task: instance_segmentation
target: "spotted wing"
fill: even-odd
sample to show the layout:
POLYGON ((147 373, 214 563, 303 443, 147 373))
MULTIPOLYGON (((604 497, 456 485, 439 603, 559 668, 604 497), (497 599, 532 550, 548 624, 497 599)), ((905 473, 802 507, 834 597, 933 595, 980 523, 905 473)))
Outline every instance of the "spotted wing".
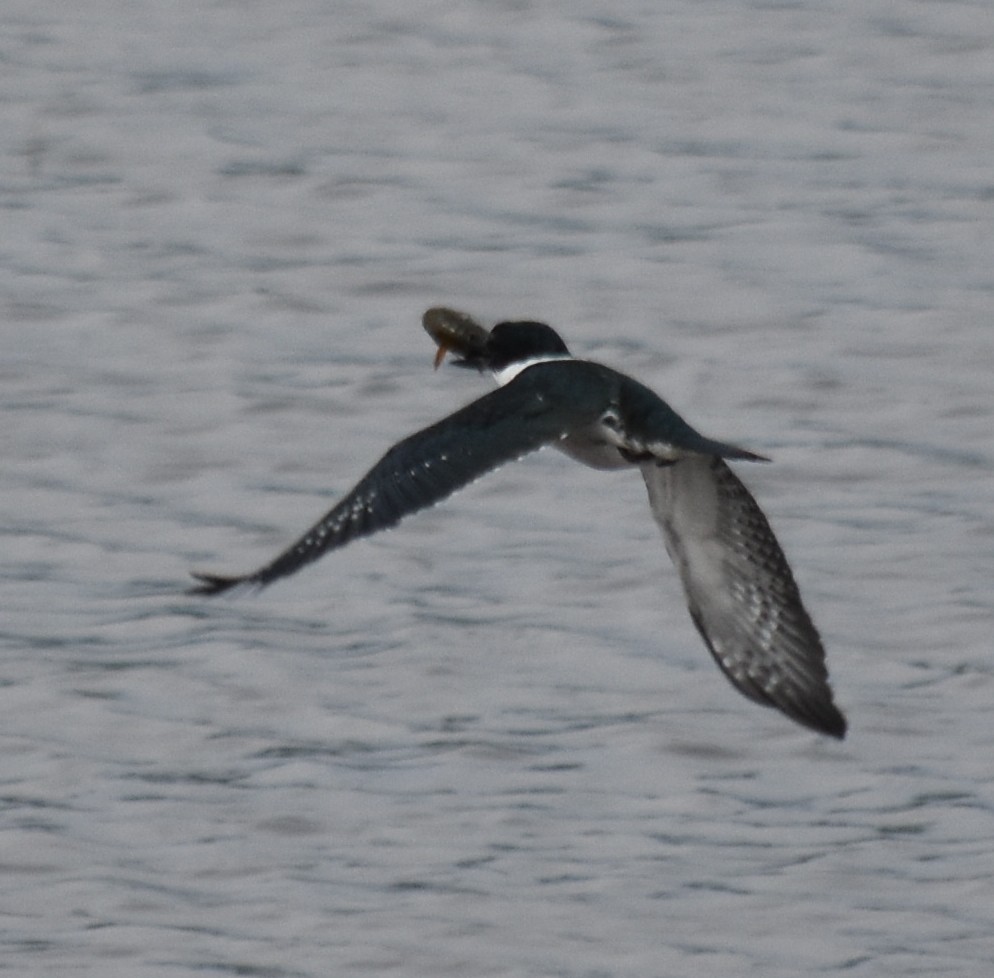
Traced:
POLYGON ((194 573, 199 582, 189 593, 215 595, 238 585, 264 586, 279 578, 293 573, 319 557, 356 539, 392 527, 404 517, 435 504, 490 471, 564 437, 573 425, 590 422, 596 410, 558 392, 556 372, 529 371, 510 384, 477 400, 430 427, 412 435, 395 445, 334 508, 272 562, 248 575, 230 576, 194 573))
POLYGON ((748 490, 720 457, 688 458, 663 467, 648 462, 641 466, 655 520, 663 531, 666 547, 680 574, 693 621, 718 665, 736 688, 751 700, 778 709, 802 725, 838 738, 845 737, 846 720, 834 704, 821 640, 802 602, 793 574, 767 519, 748 490))

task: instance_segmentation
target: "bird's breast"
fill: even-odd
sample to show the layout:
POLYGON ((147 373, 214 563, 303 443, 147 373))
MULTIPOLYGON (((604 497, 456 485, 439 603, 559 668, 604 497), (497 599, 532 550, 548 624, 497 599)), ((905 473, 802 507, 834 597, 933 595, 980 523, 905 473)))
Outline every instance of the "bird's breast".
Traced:
POLYGON ((572 433, 556 444, 557 448, 575 460, 595 469, 615 469, 633 466, 632 462, 624 458, 617 447, 607 439, 598 425, 572 433))

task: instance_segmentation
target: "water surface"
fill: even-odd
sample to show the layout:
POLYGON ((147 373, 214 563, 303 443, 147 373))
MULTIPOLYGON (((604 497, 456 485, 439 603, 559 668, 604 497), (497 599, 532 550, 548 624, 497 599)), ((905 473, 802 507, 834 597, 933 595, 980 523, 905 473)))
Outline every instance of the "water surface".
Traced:
POLYGON ((735 975, 984 976, 994 958, 994 681, 990 642, 992 558, 994 33, 986 3, 574 3, 289 3, 32 3, 4 7, 0 99, 2 509, 2 970, 19 975, 470 975, 611 978, 735 975), (850 739, 831 744, 736 696, 709 661, 689 620, 635 475, 590 472, 546 452, 480 482, 447 503, 253 598, 208 602, 183 596, 189 569, 250 570, 323 513, 393 441, 487 390, 478 376, 432 369, 420 312, 442 302, 490 319, 526 316, 551 320, 575 350, 638 375, 706 432, 774 456, 775 466, 739 467, 775 523, 826 643, 850 739))

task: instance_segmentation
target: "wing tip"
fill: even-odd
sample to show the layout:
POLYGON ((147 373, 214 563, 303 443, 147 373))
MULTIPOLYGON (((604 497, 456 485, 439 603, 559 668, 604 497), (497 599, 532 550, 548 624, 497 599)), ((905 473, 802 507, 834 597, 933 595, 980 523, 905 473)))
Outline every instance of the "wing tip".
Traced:
POLYGON ((848 722, 845 716, 836 706, 832 699, 830 690, 826 690, 828 696, 811 698, 794 702, 779 700, 770 700, 767 704, 785 714, 788 718, 809 729, 841 741, 845 739, 848 731, 848 722))
POLYGON ((200 582, 188 588, 185 593, 191 596, 214 596, 225 593, 241 585, 248 583, 248 578, 244 576, 230 576, 196 572, 191 572, 191 576, 200 582))
POLYGON ((828 704, 827 708, 822 710, 818 716, 816 730, 826 735, 841 741, 845 739, 848 731, 848 723, 846 717, 832 704, 828 704))

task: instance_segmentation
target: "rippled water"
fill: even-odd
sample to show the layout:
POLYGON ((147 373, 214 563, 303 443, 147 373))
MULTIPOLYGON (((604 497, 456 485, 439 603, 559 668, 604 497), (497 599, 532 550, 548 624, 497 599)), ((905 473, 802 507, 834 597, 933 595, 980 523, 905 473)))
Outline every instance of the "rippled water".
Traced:
POLYGON ((2 844, 0 970, 17 974, 332 976, 346 974, 565 976, 987 975, 994 955, 994 674, 992 652, 994 357, 994 28, 987 3, 462 2, 66 4, 14 1, 0 12, 2 379, 2 844), (183 596, 189 569, 248 570, 294 538, 393 442, 488 389, 477 376, 429 369, 433 346, 417 325, 423 308, 441 302, 491 318, 548 318, 575 348, 645 379, 704 431, 775 456, 776 465, 740 469, 772 517, 824 636, 851 738, 831 744, 736 696, 709 661, 688 618, 635 475, 586 471, 549 452, 502 471, 392 533, 354 546, 259 596, 212 603, 183 596))

